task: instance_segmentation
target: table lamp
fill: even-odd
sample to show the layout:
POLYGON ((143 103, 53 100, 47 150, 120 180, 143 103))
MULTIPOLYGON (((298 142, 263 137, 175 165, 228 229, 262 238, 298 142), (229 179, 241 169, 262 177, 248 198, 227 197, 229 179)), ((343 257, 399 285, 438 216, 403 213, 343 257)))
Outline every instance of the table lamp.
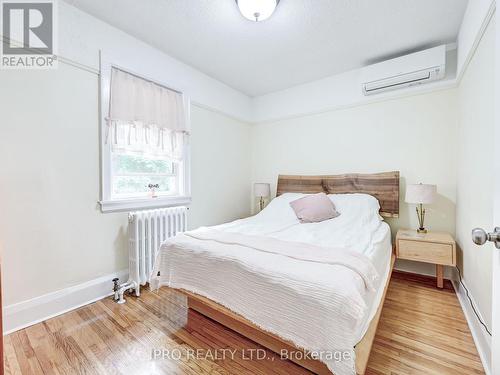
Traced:
POLYGON ((260 208, 261 212, 264 207, 264 198, 266 198, 270 196, 270 184, 268 183, 255 183, 254 186, 254 196, 259 198, 259 200, 260 208))
POLYGON ((434 202, 436 195, 436 185, 423 184, 412 184, 407 186, 406 190, 406 194, 405 201, 412 204, 417 204, 416 210, 419 223, 419 227, 417 230, 418 233, 428 233, 424 226, 425 210, 423 207, 424 204, 431 204, 434 202))

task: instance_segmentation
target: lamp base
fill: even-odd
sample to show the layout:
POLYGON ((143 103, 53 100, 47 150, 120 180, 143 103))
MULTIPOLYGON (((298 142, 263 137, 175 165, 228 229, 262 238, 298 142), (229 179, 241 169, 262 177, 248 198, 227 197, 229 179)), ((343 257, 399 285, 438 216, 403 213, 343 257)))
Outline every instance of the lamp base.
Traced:
POLYGON ((418 220, 419 228, 417 229, 417 233, 422 234, 428 233, 424 226, 425 210, 422 204, 418 204, 420 205, 416 207, 416 211, 418 220))

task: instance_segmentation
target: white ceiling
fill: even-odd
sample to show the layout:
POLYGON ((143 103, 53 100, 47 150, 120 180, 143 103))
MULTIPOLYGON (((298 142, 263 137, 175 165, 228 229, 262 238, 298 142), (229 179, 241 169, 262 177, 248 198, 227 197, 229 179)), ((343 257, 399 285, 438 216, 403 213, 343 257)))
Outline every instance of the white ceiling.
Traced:
POLYGON ((266 21, 259 23, 250 22, 240 15, 234 0, 67 0, 67 2, 122 30, 242 92, 250 96, 258 96, 360 67, 370 63, 435 45, 455 42, 468 0, 281 0, 274 15, 266 21))

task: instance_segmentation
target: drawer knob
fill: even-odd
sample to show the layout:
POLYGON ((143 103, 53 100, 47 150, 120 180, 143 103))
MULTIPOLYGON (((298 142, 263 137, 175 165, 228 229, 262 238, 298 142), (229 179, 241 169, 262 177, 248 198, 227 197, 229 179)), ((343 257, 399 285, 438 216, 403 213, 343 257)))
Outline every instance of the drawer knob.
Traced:
POLYGON ((494 232, 491 233, 487 233, 484 229, 480 228, 476 228, 472 230, 472 240, 475 244, 480 245, 484 245, 487 241, 494 242, 495 246, 500 249, 500 227, 495 227, 494 232))

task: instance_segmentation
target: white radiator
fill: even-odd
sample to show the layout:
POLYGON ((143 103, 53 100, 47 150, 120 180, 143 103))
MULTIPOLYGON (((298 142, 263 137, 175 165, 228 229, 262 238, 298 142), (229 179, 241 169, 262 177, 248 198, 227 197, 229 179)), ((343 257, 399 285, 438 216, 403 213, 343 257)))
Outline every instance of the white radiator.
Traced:
POLYGON ((129 215, 129 281, 134 287, 136 295, 140 296, 140 287, 149 283, 155 260, 161 245, 165 240, 176 235, 177 233, 186 231, 187 227, 187 207, 177 207, 131 212, 129 215))

